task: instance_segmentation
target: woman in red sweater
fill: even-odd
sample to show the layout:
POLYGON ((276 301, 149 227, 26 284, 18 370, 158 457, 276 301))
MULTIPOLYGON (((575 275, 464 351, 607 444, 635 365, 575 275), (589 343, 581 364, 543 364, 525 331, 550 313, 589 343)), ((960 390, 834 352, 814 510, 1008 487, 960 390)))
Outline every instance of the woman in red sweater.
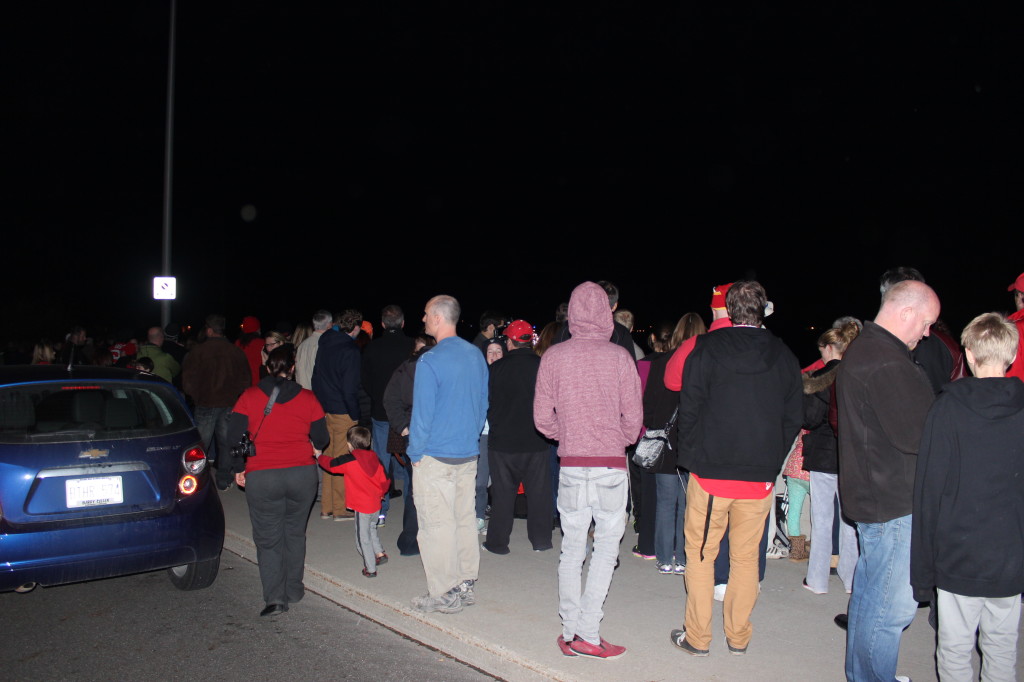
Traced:
POLYGON ((261 616, 277 615, 288 610, 288 604, 299 601, 304 595, 303 574, 308 516, 316 496, 318 475, 315 458, 329 442, 323 409, 313 393, 291 380, 294 373, 294 356, 288 349, 278 348, 270 353, 267 364, 270 374, 243 392, 233 409, 229 423, 229 442, 239 442, 246 433, 252 434, 253 450, 247 457, 233 449, 237 485, 246 491, 265 602, 261 616))

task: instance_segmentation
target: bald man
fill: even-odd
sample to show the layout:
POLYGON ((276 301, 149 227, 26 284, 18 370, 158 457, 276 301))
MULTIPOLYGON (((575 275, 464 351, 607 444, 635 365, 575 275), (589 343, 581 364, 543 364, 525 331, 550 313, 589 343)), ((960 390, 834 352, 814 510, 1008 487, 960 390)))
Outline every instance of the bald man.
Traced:
POLYGON ((137 358, 149 357, 153 362, 154 366, 153 373, 159 376, 168 382, 172 382, 180 374, 181 368, 177 360, 161 348, 166 338, 162 329, 158 326, 150 327, 147 333, 147 342, 140 347, 137 358))
POLYGON ((912 622, 917 606, 909 580, 911 516, 917 455, 927 414, 934 396, 926 373, 911 359, 911 352, 930 331, 940 312, 939 298, 931 288, 920 281, 903 281, 886 290, 876 320, 866 323, 861 335, 850 345, 839 368, 836 385, 839 416, 839 486, 844 514, 857 524, 860 548, 849 612, 846 664, 847 680, 894 680, 902 630, 912 622))

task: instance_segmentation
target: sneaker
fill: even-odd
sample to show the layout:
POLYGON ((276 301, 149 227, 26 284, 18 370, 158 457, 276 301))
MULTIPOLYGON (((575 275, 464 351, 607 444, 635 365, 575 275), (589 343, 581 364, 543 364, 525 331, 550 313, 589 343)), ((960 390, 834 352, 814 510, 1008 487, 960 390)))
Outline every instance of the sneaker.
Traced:
POLYGON ((805 589, 816 595, 820 595, 827 594, 827 591, 818 591, 809 586, 806 579, 803 579, 802 585, 805 589))
POLYGON ((766 553, 766 559, 781 559, 786 558, 790 555, 788 550, 773 543, 768 546, 766 553))
POLYGON ((613 660, 623 656, 626 652, 626 648, 618 645, 614 645, 601 638, 599 645, 595 645, 577 637, 569 644, 569 648, 578 655, 586 657, 596 658, 606 660, 613 660))
POLYGON ((321 521, 322 520, 329 520, 333 518, 333 514, 324 512, 320 514, 321 521))
POLYGON ((735 647, 727 642, 727 646, 729 651, 732 655, 740 656, 745 655, 747 651, 747 647, 738 648, 740 647, 735 647))
POLYGON ((482 534, 485 534, 485 519, 481 518, 477 518, 477 531, 482 534))
POLYGON ((726 592, 727 584, 717 584, 714 588, 714 600, 719 601, 724 601, 725 594, 726 592))
POLYGON ((386 517, 383 513, 378 516, 377 524, 375 524, 379 527, 384 527, 385 525, 386 517))
POLYGON ((570 643, 566 642, 563 635, 559 635, 556 642, 563 656, 570 657, 576 657, 577 653, 572 650, 570 646, 570 643))
POLYGON ((683 563, 676 563, 674 567, 674 574, 679 575, 684 575, 685 573, 686 565, 683 563))
POLYGON ((676 629, 671 631, 670 635, 670 639, 673 644, 687 653, 693 656, 700 657, 706 657, 710 654, 708 649, 698 649, 688 642, 685 638, 685 629, 676 629))
POLYGON ((645 560, 652 560, 656 559, 656 555, 649 555, 643 554, 640 550, 638 545, 635 545, 632 549, 632 554, 636 557, 641 558, 645 560))
POLYGON ((354 515, 334 515, 334 521, 339 522, 350 521, 354 519, 354 515))
POLYGON ((453 614, 462 611, 463 605, 456 587, 437 597, 432 597, 428 594, 417 597, 412 600, 412 606, 419 611, 428 613, 433 612, 437 612, 447 614, 453 614))
POLYGON ((376 557, 376 565, 382 565, 387 564, 389 559, 387 553, 382 553, 381 555, 376 557))
POLYGON ((894 677, 897 682, 912 682, 911 678, 908 676, 902 675, 898 675, 894 677))
POLYGON ((463 606, 470 606, 475 605, 475 594, 474 592, 475 580, 467 580, 462 581, 455 589, 457 591, 460 601, 463 606))
POLYGON ((834 617, 834 623, 843 630, 847 630, 848 624, 848 614, 842 613, 838 614, 834 617))
POLYGON ((657 569, 660 574, 673 574, 674 568, 672 564, 666 563, 660 563, 657 565, 657 569))

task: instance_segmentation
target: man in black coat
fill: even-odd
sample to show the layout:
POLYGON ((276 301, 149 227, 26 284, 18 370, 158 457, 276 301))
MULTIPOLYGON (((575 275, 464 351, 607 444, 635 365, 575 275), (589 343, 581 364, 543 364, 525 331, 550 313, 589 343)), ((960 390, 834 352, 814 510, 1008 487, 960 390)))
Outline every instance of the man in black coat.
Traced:
MULTIPOLYGON (((414 341, 404 333, 404 313, 398 305, 388 305, 383 308, 381 314, 382 333, 364 348, 361 365, 361 380, 363 389, 371 400, 372 446, 394 487, 395 478, 402 479, 402 490, 409 491, 409 477, 406 467, 394 466, 392 456, 387 450, 389 423, 383 400, 386 388, 396 368, 412 354, 414 341)), ((389 510, 390 500, 390 496, 384 498, 380 514, 385 517, 389 510)))
POLYGON ((535 552, 552 548, 552 504, 549 445, 534 426, 533 407, 536 378, 540 362, 532 347, 533 327, 523 320, 515 320, 505 330, 508 354, 490 366, 488 420, 489 424, 488 451, 491 481, 491 516, 484 548, 493 554, 508 554, 516 498, 519 484, 523 484, 528 502, 527 525, 528 536, 535 552))

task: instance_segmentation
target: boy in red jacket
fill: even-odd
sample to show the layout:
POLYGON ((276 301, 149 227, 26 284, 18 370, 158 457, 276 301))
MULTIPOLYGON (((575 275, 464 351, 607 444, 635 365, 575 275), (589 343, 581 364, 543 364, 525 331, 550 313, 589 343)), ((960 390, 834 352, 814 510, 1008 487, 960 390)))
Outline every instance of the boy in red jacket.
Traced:
POLYGON ((388 491, 389 482, 376 454, 370 449, 371 439, 370 431, 366 427, 353 426, 346 433, 350 453, 332 459, 326 455, 318 456, 318 464, 328 472, 345 475, 345 506, 355 511, 356 533, 356 549, 363 556, 364 567, 361 573, 368 578, 376 577, 376 567, 387 562, 388 558, 382 547, 377 530, 377 522, 383 496, 388 491))

